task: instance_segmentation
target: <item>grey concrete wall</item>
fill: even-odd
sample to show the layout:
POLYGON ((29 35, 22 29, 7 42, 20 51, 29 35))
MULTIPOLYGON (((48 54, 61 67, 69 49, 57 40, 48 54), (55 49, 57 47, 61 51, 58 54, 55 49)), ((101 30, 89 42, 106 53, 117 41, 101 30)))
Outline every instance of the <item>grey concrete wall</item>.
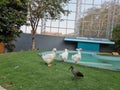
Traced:
MULTIPOLYGON (((57 50, 65 50, 63 49, 68 48, 70 50, 75 50, 77 46, 77 42, 66 42, 64 41, 64 37, 52 36, 40 35, 36 35, 36 39, 35 40, 36 44, 35 45, 36 49, 43 50, 52 50, 53 48, 57 48, 57 50)), ((27 50, 31 50, 32 41, 32 37, 31 34, 21 34, 21 37, 17 38, 17 42, 16 40, 14 43, 16 47, 14 50, 14 51, 18 51, 25 50, 23 51, 27 50)), ((102 44, 104 45, 100 45, 100 52, 110 52, 114 51, 114 46, 112 45, 106 45, 102 44)))
MULTIPOLYGON (((57 48, 58 50, 62 50, 66 48, 68 48, 70 50, 74 50, 76 48, 77 44, 76 42, 66 42, 64 41, 64 37, 52 36, 40 35, 36 35, 36 39, 35 40, 36 44, 35 45, 36 49, 43 50, 51 50, 53 48, 57 48)), ((31 34, 21 34, 21 37, 17 38, 17 42, 16 40, 14 43, 16 47, 14 50, 15 51, 27 50, 31 50, 32 41, 32 37, 31 34)))

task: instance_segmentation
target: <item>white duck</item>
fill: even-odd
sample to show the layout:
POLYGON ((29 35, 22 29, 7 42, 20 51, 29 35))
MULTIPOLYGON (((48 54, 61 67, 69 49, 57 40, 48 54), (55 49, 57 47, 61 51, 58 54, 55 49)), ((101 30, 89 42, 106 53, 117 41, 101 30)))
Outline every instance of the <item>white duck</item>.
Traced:
POLYGON ((68 50, 66 48, 65 51, 59 55, 63 61, 67 60, 68 56, 68 50))
POLYGON ((50 62, 51 63, 52 62, 56 55, 56 50, 57 52, 56 48, 53 48, 52 52, 53 53, 49 54, 42 55, 43 60, 47 63, 48 66, 51 66, 50 62))
POLYGON ((81 54, 81 50, 83 49, 79 48, 81 49, 75 49, 79 52, 76 54, 72 55, 72 59, 74 60, 77 65, 78 61, 79 60, 82 58, 81 54))

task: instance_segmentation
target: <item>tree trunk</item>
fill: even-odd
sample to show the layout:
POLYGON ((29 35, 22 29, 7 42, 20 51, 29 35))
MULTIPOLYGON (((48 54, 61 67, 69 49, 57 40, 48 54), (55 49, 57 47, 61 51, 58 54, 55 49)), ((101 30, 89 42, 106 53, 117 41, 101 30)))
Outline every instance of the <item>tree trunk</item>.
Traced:
POLYGON ((35 46, 35 42, 36 30, 32 29, 34 30, 31 30, 32 36, 32 50, 36 50, 35 46))
POLYGON ((32 50, 35 50, 35 37, 36 36, 32 35, 32 50))

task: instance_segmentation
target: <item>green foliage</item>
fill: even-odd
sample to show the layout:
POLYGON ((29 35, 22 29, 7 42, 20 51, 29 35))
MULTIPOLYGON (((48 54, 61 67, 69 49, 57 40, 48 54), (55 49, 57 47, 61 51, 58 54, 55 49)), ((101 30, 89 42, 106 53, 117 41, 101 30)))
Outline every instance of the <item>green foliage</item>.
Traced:
POLYGON ((115 47, 116 51, 120 53, 120 40, 116 40, 118 41, 115 41, 115 47))
POLYGON ((26 0, 5 0, 8 2, 4 4, 1 4, 0 7, 0 42, 8 43, 14 40, 19 36, 22 31, 20 31, 20 27, 26 23, 27 13, 27 7, 26 0))
POLYGON ((66 11, 64 7, 68 4, 68 2, 71 0, 31 0, 30 3, 31 6, 32 4, 32 9, 31 7, 32 11, 32 17, 47 18, 57 19, 60 18, 61 13, 62 14, 66 15, 70 12, 67 10, 66 11))
POLYGON ((52 62, 52 66, 50 67, 44 64, 44 62, 40 56, 38 56, 39 51, 28 51, 30 52, 25 52, 9 53, 4 55, 0 55, 0 86, 2 86, 6 88, 8 90, 120 90, 120 84, 119 86, 120 78, 120 72, 107 70, 100 69, 94 68, 85 67, 80 65, 76 65, 67 63, 54 61, 52 62), (75 80, 71 80, 73 79, 73 77, 72 73, 67 69, 72 65, 76 68, 74 69, 76 69, 80 71, 84 74, 84 78, 79 78, 75 80))
POLYGON ((0 0, 0 5, 4 5, 8 3, 8 0, 0 0))
POLYGON ((113 40, 116 40, 114 41, 119 40, 120 40, 120 25, 118 25, 113 29, 112 36, 113 40))
POLYGON ((13 52, 13 51, 15 47, 15 45, 11 43, 9 43, 5 45, 5 47, 7 50, 7 52, 13 52))
POLYGON ((112 34, 112 38, 115 42, 115 47, 117 52, 118 51, 120 54, 120 25, 117 25, 113 30, 112 34))

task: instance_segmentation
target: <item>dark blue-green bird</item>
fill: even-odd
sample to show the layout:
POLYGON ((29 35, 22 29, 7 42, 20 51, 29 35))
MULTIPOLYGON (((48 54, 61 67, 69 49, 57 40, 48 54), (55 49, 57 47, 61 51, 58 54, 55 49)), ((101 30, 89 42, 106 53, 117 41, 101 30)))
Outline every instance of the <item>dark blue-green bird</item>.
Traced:
POLYGON ((84 77, 84 76, 80 71, 76 70, 75 70, 73 66, 72 66, 69 68, 74 76, 75 77, 84 77))

